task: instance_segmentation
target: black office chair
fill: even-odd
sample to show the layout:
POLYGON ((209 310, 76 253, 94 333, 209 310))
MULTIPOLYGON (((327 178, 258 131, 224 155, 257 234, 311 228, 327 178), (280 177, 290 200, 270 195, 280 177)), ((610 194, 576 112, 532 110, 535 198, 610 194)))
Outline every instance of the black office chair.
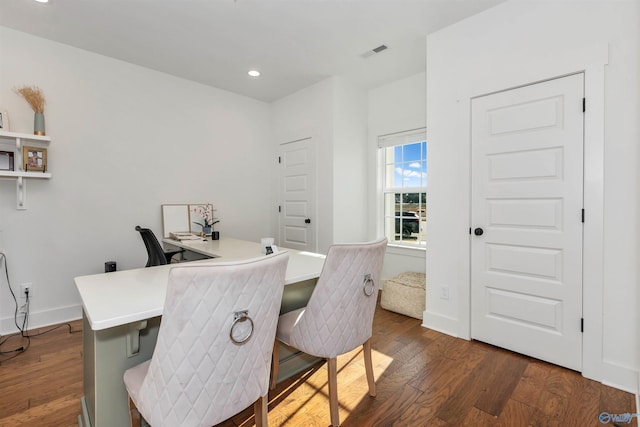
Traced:
POLYGON ((170 264, 172 257, 179 253, 185 252, 183 249, 165 252, 158 241, 154 233, 150 229, 137 226, 134 229, 139 232, 145 245, 148 255, 148 259, 146 267, 170 264))

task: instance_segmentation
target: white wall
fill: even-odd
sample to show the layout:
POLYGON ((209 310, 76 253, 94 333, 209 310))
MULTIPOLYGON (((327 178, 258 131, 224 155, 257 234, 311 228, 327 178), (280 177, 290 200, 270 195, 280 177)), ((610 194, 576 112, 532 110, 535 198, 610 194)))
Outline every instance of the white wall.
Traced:
MULTIPOLYGON (((333 151, 333 132, 332 115, 333 79, 327 79, 272 103, 272 121, 273 143, 277 146, 282 144, 307 138, 311 138, 316 149, 316 178, 317 187, 316 214, 311 219, 316 223, 316 229, 321 231, 317 234, 317 247, 319 252, 325 253, 332 243, 333 231, 333 167, 332 163, 333 151)), ((278 224, 276 220, 273 224, 275 236, 278 234, 278 224)), ((275 182, 276 189, 279 183, 275 182)))
POLYGON ((334 243, 362 242, 367 240, 367 223, 368 219, 367 200, 367 190, 369 186, 367 180, 367 95, 365 91, 352 85, 340 78, 334 78, 333 121, 333 163, 334 237, 334 243))
POLYGON ((640 56, 639 35, 640 7, 637 1, 544 1, 512 0, 427 37, 427 127, 429 134, 429 199, 427 272, 431 285, 428 289, 425 325, 467 338, 469 334, 469 152, 469 97, 553 77, 566 73, 586 70, 585 204, 587 217, 585 225, 585 341, 591 343, 585 350, 585 372, 591 377, 627 390, 637 391, 640 354, 640 321, 637 308, 640 297, 638 290, 640 247, 640 194, 638 168, 640 161, 638 118, 640 114, 638 77, 640 56), (451 290, 449 301, 437 299, 438 285, 449 285, 451 290))
MULTIPOLYGON (((425 127, 426 122, 425 73, 423 72, 404 79, 370 90, 368 94, 368 125, 367 154, 369 167, 367 180, 369 184, 368 225, 368 233, 371 238, 384 235, 381 212, 382 200, 380 196, 382 185, 378 178, 378 137, 384 135, 425 127)), ((386 279, 406 271, 425 272, 425 249, 411 249, 389 246, 387 250, 382 275, 386 279)))
MULTIPOLYGON (((221 234, 254 240, 270 233, 273 165, 264 160, 274 155, 270 135, 270 108, 268 104, 0 27, 0 107, 9 112, 11 130, 28 133, 33 131, 33 113, 26 102, 11 90, 24 84, 40 86, 46 97, 46 129, 52 140, 48 154, 52 180, 28 181, 27 211, 16 210, 15 180, 0 180, 0 248, 7 252, 10 278, 15 290, 21 283, 33 282, 31 327, 80 317, 80 301, 73 280, 74 276, 104 272, 104 261, 116 260, 120 269, 140 267, 147 261, 144 247, 134 225, 150 226, 159 237, 161 233, 160 204, 165 203, 211 202, 218 210, 221 234)), ((13 330, 13 304, 3 274, 0 278, 0 331, 13 330)))
POLYGON ((316 218, 318 252, 325 253, 332 243, 349 241, 353 242, 366 240, 366 229, 365 208, 367 204, 367 196, 365 174, 367 168, 365 152, 366 142, 366 94, 338 77, 331 77, 272 103, 272 120, 274 140, 275 145, 311 137, 317 147, 317 220, 316 218))

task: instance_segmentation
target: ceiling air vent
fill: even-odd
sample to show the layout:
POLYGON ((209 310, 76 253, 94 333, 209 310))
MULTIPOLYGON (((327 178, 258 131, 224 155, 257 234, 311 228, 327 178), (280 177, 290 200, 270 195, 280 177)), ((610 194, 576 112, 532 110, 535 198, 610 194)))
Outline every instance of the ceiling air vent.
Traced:
POLYGON ((378 53, 379 53, 387 49, 388 47, 385 45, 381 45, 371 50, 369 50, 360 55, 362 56, 360 57, 366 58, 378 53))

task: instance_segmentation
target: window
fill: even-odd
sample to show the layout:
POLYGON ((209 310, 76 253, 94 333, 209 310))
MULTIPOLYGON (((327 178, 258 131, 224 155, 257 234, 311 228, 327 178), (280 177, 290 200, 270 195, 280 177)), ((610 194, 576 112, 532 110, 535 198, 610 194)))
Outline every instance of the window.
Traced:
POLYGON ((379 146, 382 168, 381 172, 384 233, 390 243, 412 247, 425 247, 426 194, 427 180, 427 146, 425 129, 406 132, 379 137, 379 146))

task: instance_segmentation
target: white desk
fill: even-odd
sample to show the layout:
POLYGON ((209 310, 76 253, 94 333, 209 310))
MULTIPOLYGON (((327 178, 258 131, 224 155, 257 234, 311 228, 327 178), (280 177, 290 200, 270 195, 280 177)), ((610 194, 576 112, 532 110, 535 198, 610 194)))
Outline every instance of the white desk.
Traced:
MULTIPOLYGON (((77 277, 75 282, 83 304, 83 354, 84 396, 82 400, 83 413, 79 418, 79 427, 108 427, 128 425, 127 397, 122 377, 125 370, 151 358, 155 345, 165 298, 169 270, 175 265, 153 267, 77 277)), ((287 312, 305 305, 324 264, 324 255, 286 249, 289 253, 289 260, 285 277, 285 287, 281 312, 287 312)), ((243 260, 263 256, 261 244, 229 238, 223 238, 218 241, 205 240, 177 242, 167 239, 167 243, 210 258, 192 262, 197 263, 211 263, 243 260)), ((284 351, 281 379, 305 367, 313 358, 304 354, 296 356, 291 352, 284 351)))

